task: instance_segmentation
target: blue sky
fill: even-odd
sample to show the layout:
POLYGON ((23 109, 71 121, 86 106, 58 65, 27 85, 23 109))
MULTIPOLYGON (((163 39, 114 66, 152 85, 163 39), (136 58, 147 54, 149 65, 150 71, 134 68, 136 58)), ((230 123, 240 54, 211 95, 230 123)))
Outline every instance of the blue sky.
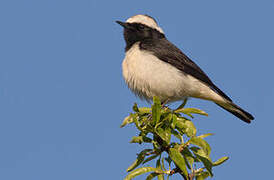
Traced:
MULTIPOLYGON (((273 125, 274 75, 273 71, 274 61, 274 26, 273 22, 274 12, 274 1, 270 0, 239 0, 221 1, 216 0, 200 1, 147 1, 143 0, 133 1, 80 0, 76 1, 66 0, 49 0, 45 1, 29 0, 0 0, 0 145, 0 179, 11 180, 23 179, 30 180, 118 179, 122 179, 126 174, 125 170, 142 147, 129 143, 131 136, 136 135, 136 130, 131 126, 121 129, 119 127, 124 117, 129 113, 134 102, 142 106, 147 105, 134 96, 127 88, 122 78, 121 69, 125 45, 122 35, 122 28, 113 21, 118 20, 122 21, 135 14, 148 14, 156 18, 166 34, 167 38, 181 49, 190 57, 210 76, 212 80, 238 104, 252 113, 256 120, 250 124, 244 123, 210 102, 193 99, 186 106, 203 109, 210 114, 207 118, 198 116, 193 120, 201 134, 211 132, 216 134, 207 139, 212 147, 214 160, 224 155, 230 156, 230 160, 223 165, 214 169, 215 179, 265 179, 271 175, 273 163, 273 125)), ((174 179, 181 179, 178 175, 174 179)))

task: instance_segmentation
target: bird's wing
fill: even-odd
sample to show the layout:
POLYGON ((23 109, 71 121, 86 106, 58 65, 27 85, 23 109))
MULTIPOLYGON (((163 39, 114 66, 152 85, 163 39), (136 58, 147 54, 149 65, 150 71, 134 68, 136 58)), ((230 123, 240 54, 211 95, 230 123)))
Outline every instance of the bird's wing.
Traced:
POLYGON ((194 77, 198 79, 208 85, 213 90, 223 97, 229 101, 232 101, 225 93, 221 91, 197 65, 189 58, 179 49, 165 38, 158 40, 149 39, 141 41, 140 45, 140 49, 142 50, 146 50, 153 53, 156 56, 161 60, 172 65, 181 71, 194 77))

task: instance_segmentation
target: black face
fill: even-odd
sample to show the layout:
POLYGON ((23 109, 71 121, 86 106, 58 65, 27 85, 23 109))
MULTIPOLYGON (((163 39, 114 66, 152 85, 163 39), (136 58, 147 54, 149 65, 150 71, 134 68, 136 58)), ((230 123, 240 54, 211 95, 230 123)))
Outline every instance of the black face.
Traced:
POLYGON ((135 42, 142 41, 146 39, 156 39, 165 38, 164 34, 155 29, 152 28, 147 26, 140 23, 124 23, 119 21, 115 21, 119 24, 124 27, 124 36, 126 43, 126 50, 130 49, 130 48, 135 42))

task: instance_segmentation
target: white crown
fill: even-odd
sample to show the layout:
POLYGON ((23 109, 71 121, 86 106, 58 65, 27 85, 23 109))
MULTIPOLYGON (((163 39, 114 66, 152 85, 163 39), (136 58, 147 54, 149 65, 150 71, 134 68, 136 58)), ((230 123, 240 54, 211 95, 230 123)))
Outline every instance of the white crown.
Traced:
POLYGON ((155 29, 164 34, 163 30, 159 27, 156 21, 151 17, 147 15, 136 15, 134 16, 133 16, 126 20, 128 21, 125 22, 130 23, 140 23, 148 26, 155 29))

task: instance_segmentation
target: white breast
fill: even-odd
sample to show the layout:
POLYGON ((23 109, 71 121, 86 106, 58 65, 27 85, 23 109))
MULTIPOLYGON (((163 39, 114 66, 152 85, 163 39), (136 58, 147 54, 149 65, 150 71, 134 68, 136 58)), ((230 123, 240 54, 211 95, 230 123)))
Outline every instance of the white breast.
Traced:
POLYGON ((187 75, 171 65, 160 60, 149 52, 145 51, 139 49, 139 42, 133 45, 130 50, 127 51, 125 58, 122 65, 124 78, 130 89, 139 96, 147 100, 151 100, 153 96, 157 96, 163 101, 175 101, 183 99, 186 97, 194 97, 211 100, 220 99, 220 96, 213 91, 207 86, 203 83, 197 79, 189 75, 187 75))

